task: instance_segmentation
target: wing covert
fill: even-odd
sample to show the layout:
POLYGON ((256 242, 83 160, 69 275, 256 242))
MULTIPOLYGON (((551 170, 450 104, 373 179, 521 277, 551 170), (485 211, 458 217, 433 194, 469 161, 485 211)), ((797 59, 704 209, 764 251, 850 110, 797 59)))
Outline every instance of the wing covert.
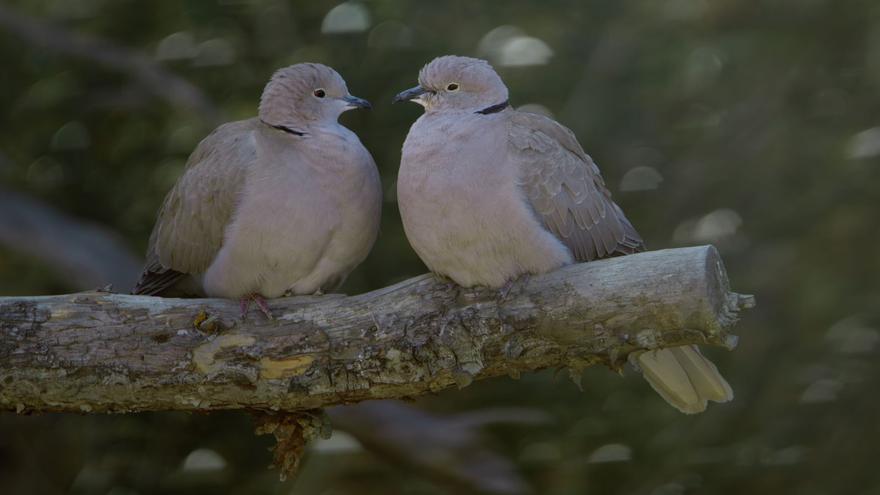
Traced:
POLYGON ((570 130, 544 116, 523 112, 512 112, 510 124, 510 141, 513 153, 520 162, 520 184, 540 221, 571 250, 576 260, 586 261, 644 250, 644 243, 618 206, 614 203, 597 166, 584 151, 570 130))
POLYGON ((189 158, 183 174, 165 198, 150 238, 145 269, 133 293, 156 294, 174 285, 187 274, 201 274, 208 268, 222 245, 224 232, 234 213, 239 194, 244 184, 248 167, 257 157, 252 133, 257 123, 256 118, 222 125, 201 141, 189 158))

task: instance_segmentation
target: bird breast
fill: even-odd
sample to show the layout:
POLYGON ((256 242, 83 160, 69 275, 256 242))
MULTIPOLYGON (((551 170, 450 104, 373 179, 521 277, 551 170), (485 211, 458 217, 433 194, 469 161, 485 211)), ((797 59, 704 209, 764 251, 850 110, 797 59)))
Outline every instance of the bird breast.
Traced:
POLYGON ((378 227, 381 192, 377 170, 370 156, 360 143, 347 142, 343 133, 321 139, 283 142, 288 135, 270 135, 268 140, 257 139, 257 160, 250 169, 232 221, 225 232, 223 247, 206 275, 206 289, 224 297, 245 292, 258 292, 267 297, 277 297, 289 289, 298 294, 308 294, 338 283, 365 258, 375 239, 378 227))
POLYGON ((406 234, 416 252, 432 271, 448 276, 461 285, 501 286, 509 279, 524 273, 548 271, 570 261, 570 256, 564 246, 538 224, 518 185, 519 164, 509 159, 507 129, 504 119, 464 116, 456 119, 424 117, 413 126, 404 146, 398 183, 398 202, 406 234))

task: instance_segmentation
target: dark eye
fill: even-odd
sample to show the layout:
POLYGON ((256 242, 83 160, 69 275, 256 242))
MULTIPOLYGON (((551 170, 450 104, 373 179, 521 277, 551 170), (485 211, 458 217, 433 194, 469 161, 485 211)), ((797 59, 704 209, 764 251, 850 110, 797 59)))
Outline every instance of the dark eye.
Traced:
POLYGON ((313 94, 317 97, 320 98, 324 98, 326 94, 324 89, 316 89, 313 94))
POLYGON ((449 91, 455 91, 459 89, 459 84, 455 83, 449 83, 446 89, 449 91))

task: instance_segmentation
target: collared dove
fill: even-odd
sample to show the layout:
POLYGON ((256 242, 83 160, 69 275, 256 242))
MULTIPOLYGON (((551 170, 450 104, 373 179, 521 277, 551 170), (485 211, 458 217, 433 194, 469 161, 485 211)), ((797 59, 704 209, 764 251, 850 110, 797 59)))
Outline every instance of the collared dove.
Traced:
MULTIPOLYGON (((414 249, 430 270, 464 286, 503 287, 522 275, 546 273, 567 264, 644 251, 644 243, 620 208, 614 203, 595 163, 584 151, 571 131, 550 118, 509 108, 507 88, 487 61, 446 55, 430 62, 419 73, 419 86, 398 94, 394 101, 412 100, 425 108, 424 114, 413 124, 404 143, 398 180, 398 201, 405 232, 414 249)), ((644 352, 636 358, 645 378, 664 399, 684 413, 702 412, 708 401, 726 402, 733 398, 731 387, 694 345, 644 352)))
POLYGON ((371 156, 353 132, 336 122, 342 113, 353 108, 370 108, 368 101, 350 95, 342 76, 327 66, 309 63, 290 66, 276 71, 262 93, 258 117, 224 124, 200 142, 188 161, 185 171, 165 199, 149 241, 146 268, 132 293, 152 295, 200 295, 240 299, 243 317, 252 299, 271 318, 263 298, 274 298, 286 294, 311 294, 336 288, 367 255, 377 237, 381 204, 381 188, 377 168, 371 156))

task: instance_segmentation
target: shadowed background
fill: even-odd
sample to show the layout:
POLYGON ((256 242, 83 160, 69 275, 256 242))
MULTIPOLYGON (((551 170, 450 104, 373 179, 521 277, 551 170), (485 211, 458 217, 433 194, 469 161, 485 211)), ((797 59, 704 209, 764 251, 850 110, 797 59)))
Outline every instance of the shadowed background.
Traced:
MULTIPOLYGON (((378 162, 385 192, 382 231, 371 255, 344 286, 347 294, 367 291, 425 272, 401 229, 394 193, 401 143, 420 108, 389 104, 396 92, 414 85, 419 67, 438 54, 487 57, 509 85, 512 105, 550 114, 573 130, 600 167, 617 200, 652 249, 713 242, 725 258, 735 291, 757 295, 758 305, 736 329, 742 340, 736 352, 709 351, 738 394, 734 402, 688 418, 669 407, 638 377, 589 368, 579 390, 560 372, 492 380, 420 400, 416 406, 437 415, 418 424, 439 442, 461 429, 471 411, 516 407, 517 422, 496 421, 472 440, 515 468, 494 488, 494 492, 645 494, 725 493, 880 494, 880 475, 873 465, 880 440, 880 331, 880 254, 880 227, 880 4, 874 1, 638 1, 410 2, 391 0, 340 3, 230 0, 14 0, 0 5, 0 296, 59 293, 133 281, 160 201, 181 172, 189 152, 217 123, 254 116, 261 89, 276 68, 305 60, 330 64, 344 76, 352 93, 374 103, 373 112, 348 112, 340 120, 356 132, 378 162)), ((404 467, 407 455, 391 455, 361 436, 338 435, 315 446, 297 480, 279 483, 275 471, 267 471, 269 438, 254 437, 248 416, 228 413, 211 415, 147 414, 126 416, 0 415, 0 493, 148 494, 152 493, 431 494, 457 491, 449 481, 404 467)), ((429 439, 406 443, 414 451, 429 451, 429 439)), ((438 454, 436 465, 457 463, 438 454)))

